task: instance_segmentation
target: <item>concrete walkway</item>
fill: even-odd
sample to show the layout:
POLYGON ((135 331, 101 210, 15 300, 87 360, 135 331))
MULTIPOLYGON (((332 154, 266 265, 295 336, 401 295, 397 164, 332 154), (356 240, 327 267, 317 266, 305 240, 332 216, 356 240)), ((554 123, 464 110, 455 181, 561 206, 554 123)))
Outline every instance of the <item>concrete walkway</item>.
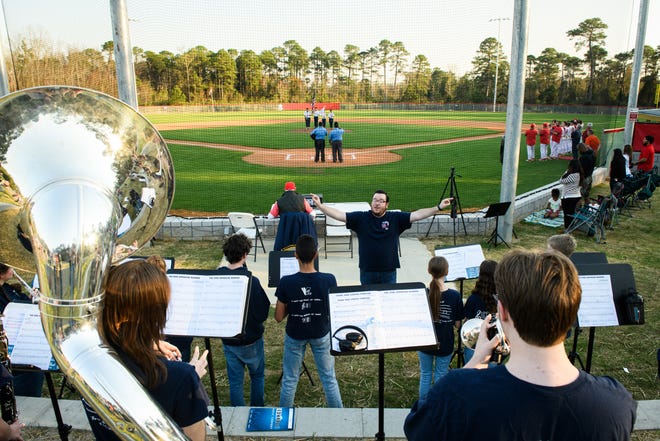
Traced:
MULTIPOLYGON (((340 409, 320 408, 300 408, 296 410, 294 430, 275 432, 245 432, 250 407, 222 407, 221 412, 225 436, 273 437, 291 439, 332 437, 342 439, 352 439, 373 438, 378 429, 378 409, 372 408, 355 409, 349 408, 340 409)), ((42 398, 17 397, 20 419, 29 427, 43 427, 56 428, 57 426, 50 399, 42 398)), ((660 400, 639 401, 635 430, 660 430, 660 400)), ((90 430, 81 402, 77 400, 60 400, 59 403, 64 423, 70 425, 75 429, 90 430)), ((398 439, 405 438, 403 431, 403 423, 409 411, 408 409, 384 409, 384 434, 387 439, 398 439)), ((215 434, 207 428, 207 435, 215 434)))
MULTIPOLYGON (((303 408, 297 409, 294 430, 283 432, 245 432, 249 407, 221 407, 225 436, 269 437, 290 439, 315 438, 359 439, 364 438, 373 439, 378 429, 378 409, 373 408, 355 409, 303 408)), ((420 241, 414 238, 401 237, 402 268, 398 272, 398 282, 417 282, 428 283, 430 277, 427 272, 428 261, 432 255, 420 241)), ((354 258, 350 259, 350 253, 331 253, 326 260, 322 249, 320 250, 319 270, 334 273, 340 286, 359 285, 357 241, 354 241, 354 258)), ((50 427, 57 427, 50 398, 39 398, 17 397, 20 418, 27 426, 50 427)), ((635 430, 660 430, 660 400, 639 401, 638 415, 635 430)), ((90 430, 80 400, 60 400, 59 403, 64 423, 70 425, 75 429, 90 430)), ((385 409, 384 426, 384 434, 387 439, 404 439, 403 422, 410 409, 385 409)), ((256 263, 251 256, 247 263, 253 274, 259 278, 273 304, 275 288, 267 288, 268 280, 268 256, 259 248, 256 263)), ((272 251, 273 240, 264 240, 267 251, 272 251)), ((208 435, 215 434, 209 430, 208 435)), ((449 239, 446 245, 450 245, 449 239)))

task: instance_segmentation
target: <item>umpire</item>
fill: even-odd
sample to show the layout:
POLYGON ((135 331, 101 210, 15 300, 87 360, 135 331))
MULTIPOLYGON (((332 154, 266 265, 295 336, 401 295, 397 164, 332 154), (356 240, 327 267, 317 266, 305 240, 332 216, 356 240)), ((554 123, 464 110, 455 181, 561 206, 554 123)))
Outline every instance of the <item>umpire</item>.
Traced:
POLYGON ((321 162, 325 162, 325 139, 327 135, 327 131, 321 124, 310 133, 311 138, 314 139, 315 149, 315 158, 314 162, 319 162, 319 156, 321 161, 321 162))

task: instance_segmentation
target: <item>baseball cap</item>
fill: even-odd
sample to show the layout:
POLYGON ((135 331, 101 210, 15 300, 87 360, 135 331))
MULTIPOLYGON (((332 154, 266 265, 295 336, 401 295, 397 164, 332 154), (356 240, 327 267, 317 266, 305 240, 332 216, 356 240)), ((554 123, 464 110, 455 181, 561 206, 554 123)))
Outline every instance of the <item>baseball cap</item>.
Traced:
POLYGON ((284 188, 285 191, 294 190, 296 190, 296 186, 294 182, 290 181, 288 182, 286 182, 284 188))
POLYGON ((587 127, 593 127, 593 123, 589 122, 588 124, 587 122, 587 127))

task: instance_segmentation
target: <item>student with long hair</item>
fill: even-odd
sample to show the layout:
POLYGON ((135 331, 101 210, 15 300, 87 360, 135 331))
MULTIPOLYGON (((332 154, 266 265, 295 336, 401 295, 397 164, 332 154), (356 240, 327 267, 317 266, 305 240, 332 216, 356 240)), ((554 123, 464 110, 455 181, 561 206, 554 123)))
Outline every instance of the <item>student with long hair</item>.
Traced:
POLYGON ((463 312, 462 295, 456 290, 448 288, 444 282, 449 270, 447 260, 439 255, 431 258, 428 264, 428 271, 432 278, 428 289, 429 303, 433 320, 434 328, 439 345, 436 350, 418 352, 420 364, 420 378, 419 393, 420 399, 424 397, 434 383, 447 374, 454 349, 454 327, 459 328, 463 312))
MULTIPOLYGON (((489 314, 495 315, 497 311, 496 289, 494 279, 495 270, 497 266, 497 262, 493 260, 484 260, 480 265, 478 278, 473 289, 464 306, 464 316, 466 320, 474 318, 485 319, 489 314)), ((465 347, 464 352, 465 363, 470 360, 475 350, 465 347)))
POLYGON ((613 156, 610 165, 609 183, 610 187, 612 193, 617 193, 621 188, 626 177, 626 161, 621 149, 615 149, 613 152, 613 156))
MULTIPOLYGON (((180 426, 185 434, 194 441, 205 440, 205 427, 204 420, 208 415, 208 398, 200 379, 206 372, 206 350, 200 358, 197 348, 190 363, 168 360, 160 349, 170 295, 170 285, 166 273, 156 265, 144 260, 133 260, 110 269, 105 286, 105 294, 99 320, 99 331, 103 340, 116 351, 123 362, 167 414, 180 426)), ((115 440, 119 439, 88 404, 82 400, 93 432, 97 440, 115 440)))

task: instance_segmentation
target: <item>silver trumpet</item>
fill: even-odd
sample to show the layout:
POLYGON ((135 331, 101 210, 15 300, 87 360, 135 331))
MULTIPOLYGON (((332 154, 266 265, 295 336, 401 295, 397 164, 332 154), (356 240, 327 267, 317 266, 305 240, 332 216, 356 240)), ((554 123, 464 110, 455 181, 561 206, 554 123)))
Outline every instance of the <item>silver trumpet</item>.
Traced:
POLYGON ((178 440, 187 439, 181 430, 159 407, 120 361, 116 353, 102 342, 97 331, 97 313, 103 297, 102 288, 109 265, 123 259, 153 238, 167 215, 174 193, 174 177, 171 159, 164 140, 147 120, 126 104, 102 93, 68 86, 47 86, 20 91, 0 98, 0 261, 26 269, 35 269, 40 283, 40 308, 43 327, 58 365, 83 396, 120 438, 127 440, 159 439, 178 440))
MULTIPOLYGON (((473 349, 475 348, 478 340, 482 324, 485 320, 477 318, 473 318, 468 320, 461 326, 460 333, 461 340, 464 346, 473 349)), ((490 321, 496 323, 494 327, 489 329, 488 339, 492 339, 495 335, 500 335, 500 343, 494 350, 492 360, 495 361, 509 354, 510 348, 506 340, 506 338, 499 319, 494 318, 490 321)))

